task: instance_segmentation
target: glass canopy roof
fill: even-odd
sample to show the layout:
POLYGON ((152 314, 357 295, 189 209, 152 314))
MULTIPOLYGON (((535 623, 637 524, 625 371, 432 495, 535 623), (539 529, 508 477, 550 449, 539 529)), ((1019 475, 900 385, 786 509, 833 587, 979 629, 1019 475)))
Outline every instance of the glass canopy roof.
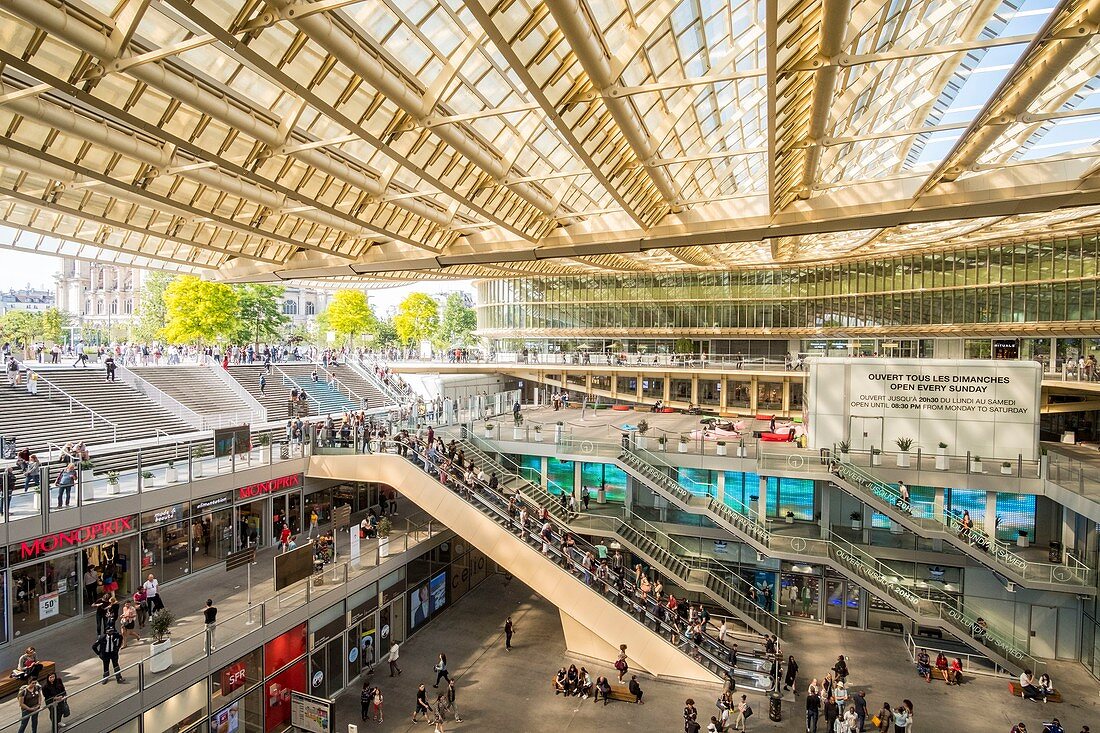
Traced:
POLYGON ((236 279, 351 278, 374 280, 737 268, 1080 231, 1100 227, 1100 0, 442 0, 5 0, 0 15, 0 246, 236 279))

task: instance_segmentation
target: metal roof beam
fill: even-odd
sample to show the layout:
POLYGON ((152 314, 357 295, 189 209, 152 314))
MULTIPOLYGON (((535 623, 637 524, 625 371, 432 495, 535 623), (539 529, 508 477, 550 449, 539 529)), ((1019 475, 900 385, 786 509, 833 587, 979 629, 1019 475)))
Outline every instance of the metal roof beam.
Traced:
POLYGON ((603 171, 574 133, 572 129, 562 118, 558 111, 535 80, 528 68, 519 58, 512 45, 504 36, 479 0, 462 0, 465 6, 523 84, 529 96, 533 98, 574 155, 600 183, 638 226, 644 230, 651 222, 639 208, 626 199, 618 188, 603 171))
MULTIPOLYGON (((593 84, 602 94, 616 83, 619 77, 613 72, 610 58, 604 49, 594 22, 584 0, 546 0, 546 4, 581 65, 593 84)), ((666 203, 675 208, 682 194, 666 171, 646 165, 645 161, 652 159, 658 152, 657 144, 648 133, 644 124, 628 101, 605 94, 603 101, 628 143, 636 158, 641 161, 652 182, 666 203)))
POLYGON ((941 182, 951 182, 967 171, 1012 123, 1015 118, 1027 112, 1029 106, 1048 86, 1087 46, 1100 25, 1100 0, 1060 0, 1047 20, 983 107, 951 150, 935 168, 917 192, 915 198, 920 198, 941 182))

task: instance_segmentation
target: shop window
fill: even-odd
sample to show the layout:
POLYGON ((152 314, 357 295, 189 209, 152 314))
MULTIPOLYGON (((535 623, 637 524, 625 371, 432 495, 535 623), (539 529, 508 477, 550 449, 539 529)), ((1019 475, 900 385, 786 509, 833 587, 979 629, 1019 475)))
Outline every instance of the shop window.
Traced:
POLYGON ((208 714, 206 680, 201 680, 161 703, 143 713, 143 730, 148 731, 163 731, 167 733, 179 733, 186 730, 197 722, 204 721, 208 714))
POLYGON ((679 484, 693 495, 711 497, 717 496, 717 475, 715 471, 685 467, 679 467, 677 471, 677 480, 679 484))
POLYGON ((232 549, 233 538, 232 519, 232 508, 221 510, 191 519, 192 551, 192 572, 221 563, 232 549))
POLYGON ((757 410, 777 410, 782 409, 783 395, 783 388, 782 383, 768 382, 759 382, 757 386, 757 410))
POLYGON ((265 676, 270 675, 305 654, 306 650, 307 633, 306 624, 303 623, 273 639, 264 645, 264 668, 265 676))
POLYGON ((730 386, 730 391, 727 404, 728 407, 734 407, 747 408, 750 406, 751 392, 751 383, 747 382, 733 382, 730 386))
POLYGON ((582 484, 590 488, 591 496, 591 504, 596 502, 599 487, 603 485, 605 489, 605 498, 606 502, 619 503, 624 502, 627 486, 627 475, 622 469, 609 464, 584 462, 582 466, 582 484))
POLYGON ((11 614, 13 638, 78 616, 81 590, 81 584, 77 572, 77 553, 56 556, 45 561, 23 566, 12 570, 11 614))
POLYGON ((241 696, 254 685, 261 681, 263 677, 262 658, 262 650, 258 648, 248 654, 223 667, 210 677, 212 707, 221 708, 231 700, 241 696))
POLYGON ((557 495, 563 492, 570 493, 574 492, 574 462, 561 460, 552 457, 547 459, 548 488, 551 493, 557 495))
POLYGON ((210 733, 261 733, 263 726, 264 690, 262 685, 258 685, 242 697, 212 712, 210 718, 210 733))
POLYGON ((1004 493, 997 493, 996 500, 997 522, 997 538, 1009 542, 1015 542, 1019 535, 1020 531, 1026 532, 1030 541, 1035 542, 1035 523, 1036 501, 1035 495, 1004 493))
POLYGON ((266 712, 264 729, 266 733, 280 733, 290 729, 290 710, 291 692, 307 693, 306 664, 302 659, 265 682, 264 689, 266 700, 266 712))
POLYGON ((184 576, 189 572, 190 550, 190 523, 183 521, 156 527, 141 533, 141 556, 142 578, 149 573, 154 573, 162 584, 184 576))

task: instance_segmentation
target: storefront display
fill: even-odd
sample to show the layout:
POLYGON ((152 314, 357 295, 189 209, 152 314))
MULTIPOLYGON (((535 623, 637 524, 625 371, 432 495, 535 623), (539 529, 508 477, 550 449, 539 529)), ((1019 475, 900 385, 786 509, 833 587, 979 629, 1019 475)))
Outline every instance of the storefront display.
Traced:
POLYGON ((168 733, 180 733, 187 730, 197 722, 202 721, 207 717, 208 710, 207 687, 205 680, 201 680, 143 713, 143 726, 146 731, 156 730, 168 733))
POLYGON ((189 573, 190 569, 191 526, 187 519, 189 508, 187 503, 182 503, 151 512, 144 513, 141 517, 141 570, 142 577, 151 572, 155 574, 162 583, 177 579, 189 573))

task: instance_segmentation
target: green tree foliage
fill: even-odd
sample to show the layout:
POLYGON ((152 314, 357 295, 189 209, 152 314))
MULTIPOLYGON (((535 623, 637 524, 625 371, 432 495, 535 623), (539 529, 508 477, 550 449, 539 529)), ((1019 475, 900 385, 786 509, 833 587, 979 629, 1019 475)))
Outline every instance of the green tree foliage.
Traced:
POLYGON ((291 319, 281 311, 281 302, 285 288, 276 285, 256 284, 234 285, 238 300, 237 324, 231 337, 235 343, 241 344, 249 342, 258 343, 276 340, 282 337, 284 329, 291 319))
POLYGON ((468 304, 466 295, 456 292, 447 296, 434 342, 437 347, 442 348, 471 345, 474 341, 473 333, 477 326, 475 310, 468 304))
POLYGON ((29 352, 29 346, 39 331, 41 324, 41 317, 37 314, 20 310, 12 310, 3 315, 0 319, 0 333, 4 341, 10 341, 23 347, 25 357, 29 352))
POLYGON ((369 305, 366 294, 359 290, 340 290, 335 293, 327 308, 320 318, 324 327, 333 332, 343 341, 351 340, 377 331, 378 320, 369 305))
POLYGON ((167 324, 167 311, 164 299, 164 293, 169 284, 174 280, 174 276, 164 272, 155 271, 144 273, 142 280, 142 285, 136 320, 132 328, 134 338, 143 342, 147 342, 160 338, 167 324))
POLYGON ((71 318, 69 314, 62 311, 54 306, 41 313, 38 334, 42 340, 48 343, 59 343, 64 340, 71 318))
POLYGON ((406 345, 416 345, 435 336, 439 326, 438 304, 429 296, 423 293, 412 293, 401 302, 393 319, 393 323, 399 340, 406 345))
POLYGON ((166 324, 162 334, 170 343, 208 343, 215 340, 229 338, 235 334, 239 326, 239 295, 230 285, 205 281, 193 276, 183 276, 171 282, 164 291, 164 300, 166 307, 166 324))
POLYGON ((397 346, 400 342, 396 329, 391 320, 380 320, 375 335, 375 344, 381 348, 397 346))

